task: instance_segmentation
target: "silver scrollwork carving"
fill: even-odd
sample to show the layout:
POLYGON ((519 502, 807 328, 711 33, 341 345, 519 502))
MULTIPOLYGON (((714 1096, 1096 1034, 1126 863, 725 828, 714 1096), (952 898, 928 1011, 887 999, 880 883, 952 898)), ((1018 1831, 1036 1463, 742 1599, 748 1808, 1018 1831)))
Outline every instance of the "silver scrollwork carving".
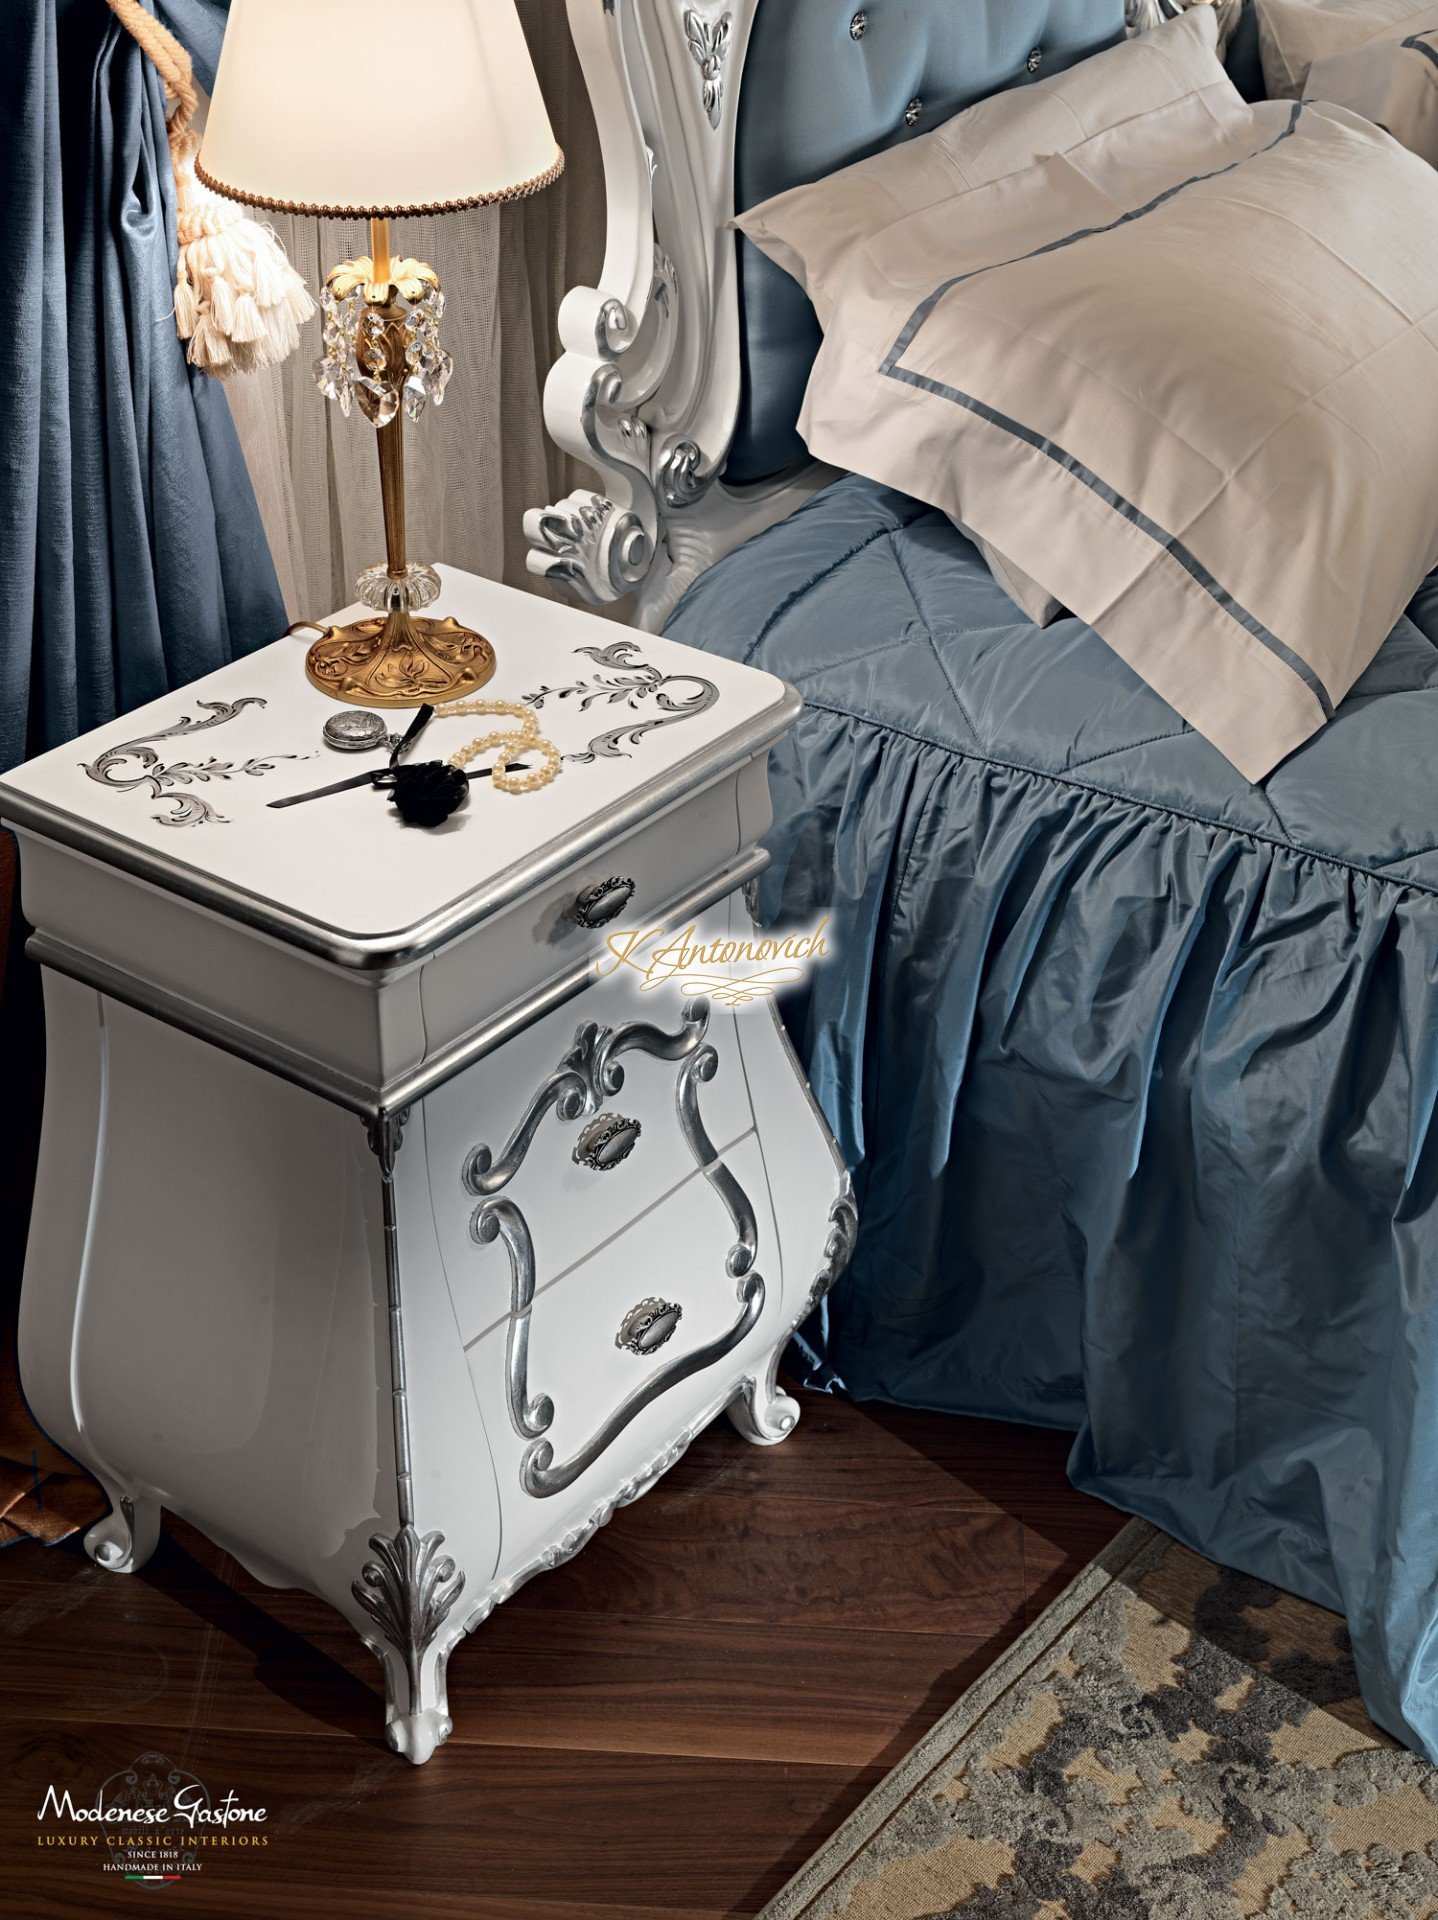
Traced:
POLYGON ((222 761, 214 757, 204 761, 162 763, 152 743, 205 731, 231 720, 248 706, 264 707, 267 703, 261 696, 245 696, 233 701, 198 701, 196 706, 209 714, 203 720, 185 716, 171 726, 109 748, 90 763, 82 763, 83 771, 93 780, 116 791, 128 791, 147 786, 152 797, 164 800, 170 811, 154 813, 151 817, 164 826, 180 827, 227 822, 227 818, 204 798, 170 792, 169 788, 227 780, 238 775, 256 777, 272 771, 280 761, 312 757, 298 754, 254 756, 240 763, 222 761), (140 771, 126 775, 122 769, 125 761, 133 761, 140 771))
POLYGON ((381 1643, 370 1642, 384 1663, 389 1713, 388 1736, 392 1747, 421 1764, 450 1731, 442 1660, 437 1664, 432 1686, 426 1688, 423 1659, 463 1588, 464 1576, 450 1556, 441 1552, 445 1537, 438 1531, 419 1533, 415 1521, 395 1174, 408 1108, 386 1109, 367 1123, 367 1136, 380 1171, 398 1524, 394 1535, 377 1532, 368 1539, 374 1558, 364 1563, 350 1591, 381 1632, 381 1643), (402 1712, 392 1663, 395 1655, 401 1659, 408 1684, 402 1712))
MULTIPOLYGON (((782 1441, 793 1429, 799 1417, 798 1403, 777 1386, 777 1372, 787 1344, 787 1337, 774 1344, 763 1372, 744 1379, 729 1410, 736 1429, 753 1444, 772 1445, 782 1441)), ((823 1260, 798 1314, 788 1329, 791 1336, 823 1299, 842 1272, 853 1251, 858 1218, 849 1174, 843 1173, 839 1190, 829 1208, 823 1260)))
POLYGON ((532 545, 549 555, 542 568, 545 578, 585 604, 597 605, 630 592, 648 572, 653 546, 640 518, 631 511, 619 512, 613 500, 594 492, 575 492, 559 504, 526 517, 526 531, 532 545), (600 581, 607 582, 608 591, 600 591, 600 581))
POLYGON ((593 315, 594 362, 580 401, 579 426, 597 470, 619 476, 625 506, 605 494, 577 490, 560 503, 526 513, 523 527, 532 549, 529 567, 569 596, 594 606, 630 594, 643 582, 655 561, 659 501, 651 474, 651 435, 641 410, 665 376, 674 347, 678 284, 675 265, 656 241, 648 297, 636 313, 614 295, 601 299, 593 315), (639 367, 632 384, 626 384, 631 367, 639 367))
POLYGON ((595 320, 595 346, 602 359, 617 361, 632 350, 643 333, 645 313, 652 313, 659 328, 667 329, 672 320, 677 292, 677 271, 671 259, 656 242, 653 255, 653 271, 645 309, 636 325, 623 300, 611 297, 602 302, 595 320))
POLYGON ((572 1121, 594 1111, 598 1103, 592 1071, 595 1044, 600 1030, 593 1022, 579 1026, 574 1044, 535 1092, 497 1160, 486 1143, 477 1144, 466 1158, 461 1176, 468 1192, 482 1198, 498 1192, 515 1176, 542 1121, 552 1107, 563 1121, 572 1121))
POLYGON ((658 479, 659 495, 664 505, 672 511, 681 511, 694 505, 706 492, 717 476, 717 466, 705 469, 701 450, 693 440, 680 440, 668 451, 660 463, 658 479))
POLYGON ((600 1501, 583 1521, 570 1529, 558 1541, 541 1549, 531 1560, 480 1595, 465 1622, 464 1632, 471 1632, 488 1619, 496 1607, 512 1597, 524 1585, 539 1574, 560 1567, 579 1553, 619 1509, 637 1500, 680 1459, 698 1433, 729 1403, 728 1394, 677 1435, 662 1451, 600 1501))
POLYGON ((402 1656, 408 1677, 411 1703, 420 1701, 422 1658, 463 1590, 464 1578, 451 1557, 441 1552, 444 1536, 438 1532, 420 1533, 407 1521, 391 1537, 377 1532, 368 1541, 375 1558, 365 1563, 351 1588, 357 1601, 375 1622, 384 1637, 402 1656))
POLYGON ((680 1127, 692 1155, 729 1213, 736 1239, 726 1259, 726 1271, 736 1279, 750 1271, 757 1253, 757 1222, 749 1199, 728 1167, 718 1159, 699 1112, 698 1085, 713 1080, 719 1063, 715 1048, 705 1044, 687 1060, 679 1075, 676 1100, 680 1127))
POLYGON ((593 1116, 604 1102, 622 1090, 625 1074, 618 1061, 624 1053, 637 1050, 665 1060, 681 1060, 698 1049, 706 1033, 710 1009, 707 1000, 686 1002, 679 1031, 670 1033, 644 1022, 630 1022, 613 1029, 585 1021, 577 1028, 573 1044, 533 1094, 498 1158, 486 1143, 478 1143, 464 1159, 462 1183, 476 1197, 487 1198, 501 1191, 519 1170, 544 1116, 553 1108, 565 1123, 593 1116))
POLYGON ((471 1221, 471 1233, 477 1244, 489 1244, 498 1236, 506 1247, 511 1267, 511 1307, 506 1350, 507 1403, 511 1422, 521 1439, 535 1439, 547 1431, 555 1415, 552 1400, 546 1395, 531 1401, 528 1395, 528 1347, 531 1310, 535 1294, 535 1266, 532 1240, 523 1214, 511 1201, 492 1198, 476 1209, 471 1221))
POLYGON ((709 19, 694 6, 685 6, 683 22, 688 48, 699 69, 702 104, 711 128, 717 129, 721 119, 723 96, 723 65, 729 46, 732 17, 727 11, 714 20, 709 19))
POLYGON ((585 1444, 565 1460, 555 1465, 553 1445, 546 1439, 534 1441, 527 1450, 521 1466, 521 1486, 534 1497, 543 1498, 563 1491, 591 1467, 640 1412, 672 1387, 712 1365, 736 1348, 759 1322, 766 1299, 766 1285, 761 1275, 750 1273, 739 1283, 740 1314, 733 1324, 710 1342, 674 1359, 626 1397, 585 1444))
POLYGON ((592 738, 584 750, 564 755, 567 762, 587 765, 600 758, 629 757, 626 750, 657 729, 698 716, 716 703, 720 695, 714 682, 694 674, 665 674, 643 660, 633 639, 624 639, 599 647, 583 646, 575 650, 606 670, 562 687, 543 686, 524 696, 524 703, 538 710, 550 701, 572 701, 584 713, 595 705, 622 706, 638 714, 649 701, 657 711, 635 721, 627 721, 592 738))
POLYGON ((827 1230, 822 1263, 813 1280, 802 1318, 816 1309, 848 1266, 856 1244, 858 1225, 858 1214, 851 1177, 846 1172, 839 1192, 830 1207, 827 1219, 827 1230))
POLYGON ((511 1313, 507 1349, 507 1391, 511 1420, 520 1436, 529 1440, 521 1465, 520 1484, 535 1497, 548 1497, 573 1483, 649 1403, 676 1384, 711 1365, 738 1346, 758 1322, 766 1300, 765 1281, 751 1269, 758 1250, 756 1216, 746 1193, 716 1153, 698 1111, 698 1086, 712 1079, 719 1063, 716 1050, 705 1043, 711 1008, 705 999, 686 1002, 679 1030, 669 1031, 641 1021, 610 1028, 587 1022, 578 1028, 573 1045, 536 1091, 498 1158, 482 1143, 466 1157, 462 1178, 467 1189, 487 1202, 474 1213, 470 1228, 477 1242, 504 1240, 511 1262, 511 1313), (576 1453, 556 1465, 553 1446, 543 1435, 553 1421, 553 1403, 547 1396, 531 1399, 528 1378, 528 1329, 534 1294, 534 1255, 529 1229, 518 1206, 492 1198, 516 1175, 543 1118, 553 1108, 564 1121, 592 1115, 625 1084, 621 1056, 634 1050, 659 1059, 685 1062, 675 1089, 680 1129, 695 1161, 727 1209, 737 1237, 725 1260, 725 1271, 738 1282, 739 1315, 729 1327, 701 1347, 674 1359, 635 1389, 576 1453))

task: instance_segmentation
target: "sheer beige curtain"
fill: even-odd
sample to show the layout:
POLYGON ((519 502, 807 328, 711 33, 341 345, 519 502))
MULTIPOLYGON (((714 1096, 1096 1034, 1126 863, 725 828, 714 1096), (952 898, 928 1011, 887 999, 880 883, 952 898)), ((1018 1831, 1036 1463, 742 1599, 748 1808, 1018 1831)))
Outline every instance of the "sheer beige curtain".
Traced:
MULTIPOLYGON (((430 261, 439 273, 447 300, 442 334, 456 362, 443 405, 406 429, 407 520, 411 558, 446 562, 518 585, 534 585, 524 566, 523 512, 561 497, 586 477, 545 436, 540 405, 544 377, 558 351, 555 324, 559 301, 570 284, 596 284, 603 252, 603 186, 593 122, 560 0, 519 0, 519 8, 567 168, 558 184, 525 203, 394 223, 395 250, 430 261)), ((317 319, 303 329, 301 349, 279 367, 227 382, 227 390, 291 618, 324 614, 353 600, 356 573, 383 556, 374 431, 356 410, 347 421, 314 387, 311 364, 319 350, 317 319)), ((274 229, 313 292, 317 292, 330 265, 369 248, 362 224, 271 214, 274 229)))

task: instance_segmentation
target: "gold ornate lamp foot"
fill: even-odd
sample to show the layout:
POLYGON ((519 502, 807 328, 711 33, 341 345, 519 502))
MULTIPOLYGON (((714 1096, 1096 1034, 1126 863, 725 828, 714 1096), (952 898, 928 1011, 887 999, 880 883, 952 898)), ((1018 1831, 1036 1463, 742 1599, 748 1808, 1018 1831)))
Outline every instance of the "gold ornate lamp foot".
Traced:
POLYGON ((310 648, 304 665, 310 682, 336 699, 366 706, 410 707, 426 702, 438 704, 467 696, 490 680, 495 668, 494 650, 486 638, 452 618, 417 617, 412 609, 429 603, 438 592, 438 581, 429 568, 412 567, 396 577, 386 567, 368 570, 382 579, 387 612, 329 629, 310 648), (420 598, 416 590, 426 573, 436 584, 420 598))
POLYGON ((444 300, 433 268, 411 259, 391 260, 387 219, 370 220, 372 257, 344 262, 329 274, 322 297, 325 351, 315 367, 318 385, 348 415, 355 400, 377 430, 386 550, 386 564, 367 569, 358 582, 359 597, 376 615, 325 632, 306 655, 306 674, 314 685, 339 700, 370 706, 404 707, 463 698, 485 684, 495 671, 495 653, 487 639, 452 618, 430 618, 419 612, 437 598, 441 584, 432 566, 407 563, 404 520, 403 420, 419 418, 428 400, 440 405, 453 362, 437 340, 444 300))

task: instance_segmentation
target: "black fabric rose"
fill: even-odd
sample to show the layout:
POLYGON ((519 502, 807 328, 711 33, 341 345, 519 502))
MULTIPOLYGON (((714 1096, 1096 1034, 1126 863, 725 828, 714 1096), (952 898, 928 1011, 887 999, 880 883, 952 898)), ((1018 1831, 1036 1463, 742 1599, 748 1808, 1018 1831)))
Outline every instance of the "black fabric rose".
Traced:
POLYGON ((467 801, 469 782, 464 772, 440 761, 396 765, 386 774, 376 776, 376 784, 389 789, 391 801, 407 824, 433 828, 441 824, 467 801))

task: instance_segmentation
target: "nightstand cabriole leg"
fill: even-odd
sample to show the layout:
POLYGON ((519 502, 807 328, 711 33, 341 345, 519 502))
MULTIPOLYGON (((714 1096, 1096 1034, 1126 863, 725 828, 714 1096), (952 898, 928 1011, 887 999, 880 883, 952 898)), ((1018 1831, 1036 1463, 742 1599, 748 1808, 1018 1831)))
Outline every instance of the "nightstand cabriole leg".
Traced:
POLYGON ((743 1438, 756 1445, 774 1445, 787 1438, 797 1424, 800 1414, 799 1405, 794 1398, 777 1387, 775 1375, 788 1339, 787 1333, 784 1342, 773 1351, 763 1375, 745 1380, 728 1410, 731 1423, 743 1438))
POLYGON ((162 1510, 159 1503, 151 1497, 128 1493, 102 1479, 101 1483, 111 1503, 111 1512, 88 1530, 83 1544, 90 1559, 106 1570, 122 1573, 136 1573, 149 1560, 158 1542, 162 1510))
POLYGON ((731 1421, 740 1435, 755 1444, 773 1445, 787 1437, 797 1423, 800 1410, 797 1401, 777 1387, 777 1371, 790 1338, 826 1296, 851 1259, 857 1231, 858 1216, 850 1177, 844 1174, 840 1190, 829 1209, 823 1262, 815 1276, 801 1312, 774 1349, 762 1374, 745 1381, 729 1411, 731 1421))
POLYGON ((420 1534, 414 1523, 413 1484, 394 1172, 407 1109, 372 1120, 367 1131, 381 1174, 395 1460, 399 1525, 393 1537, 377 1531, 368 1542, 372 1555, 352 1585, 352 1595, 380 1631, 365 1640, 381 1660, 386 1684, 386 1730, 389 1746, 417 1765, 425 1763, 451 1732, 446 1683, 449 1640, 435 1644, 464 1586, 464 1575, 444 1549, 444 1535, 436 1530, 420 1534))

